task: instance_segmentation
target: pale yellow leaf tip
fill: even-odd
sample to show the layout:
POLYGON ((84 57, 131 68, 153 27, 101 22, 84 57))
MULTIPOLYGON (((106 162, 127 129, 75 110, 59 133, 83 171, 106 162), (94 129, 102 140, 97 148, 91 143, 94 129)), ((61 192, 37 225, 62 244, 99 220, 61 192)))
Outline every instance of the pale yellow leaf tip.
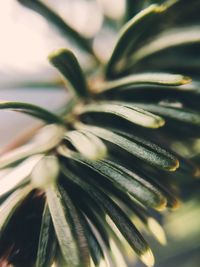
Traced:
POLYGON ((158 6, 157 5, 156 11, 157 13, 161 13, 166 11, 169 7, 175 4, 178 0, 169 0, 165 2, 165 3, 158 6))
POLYGON ((158 211, 162 211, 166 209, 167 205, 167 200, 164 196, 160 201, 159 205, 158 205, 154 208, 158 211))
POLYGON ((188 77, 189 76, 184 76, 181 82, 182 85, 188 84, 192 82, 192 78, 188 77))
POLYGON ((194 176, 197 180, 198 179, 200 178, 200 168, 198 167, 197 167, 194 172, 194 176))
POLYGON ((172 208, 170 209, 173 211, 177 209, 181 206, 181 204, 180 200, 176 199, 173 204, 172 208))
POLYGON ((178 159, 176 159, 174 163, 174 165, 172 165, 169 169, 169 171, 173 172, 174 171, 175 171, 179 168, 180 164, 178 159))
POLYGON ((165 120, 161 117, 158 118, 160 119, 157 119, 154 125, 154 128, 159 128, 164 126, 165 124, 165 120))
POLYGON ((147 222, 149 230, 150 230, 153 235, 158 241, 160 244, 165 245, 166 245, 167 241, 165 232, 163 228, 154 218, 150 217, 147 222))
POLYGON ((153 254, 150 248, 148 248, 140 257, 141 261, 148 267, 153 267, 155 263, 154 255, 153 254))
POLYGON ((59 57, 63 54, 67 52, 71 52, 69 50, 62 48, 61 49, 55 50, 51 52, 48 56, 48 58, 50 61, 55 58, 59 57))
POLYGON ((165 125, 165 121, 162 117, 156 116, 155 117, 151 117, 145 118, 145 121, 143 118, 143 124, 141 123, 139 124, 144 126, 146 127, 156 129, 161 127, 165 125))

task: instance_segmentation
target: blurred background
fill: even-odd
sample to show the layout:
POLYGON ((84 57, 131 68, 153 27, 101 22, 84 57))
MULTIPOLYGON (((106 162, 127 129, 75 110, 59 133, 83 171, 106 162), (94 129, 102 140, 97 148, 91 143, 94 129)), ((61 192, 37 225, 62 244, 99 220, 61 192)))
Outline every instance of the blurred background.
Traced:
MULTIPOLYGON (((88 64, 89 60, 87 56, 79 51, 76 47, 58 34, 43 18, 18 4, 15 0, 5 0, 0 2, 0 34, 1 38, 0 45, 0 100, 14 100, 33 103, 47 108, 54 111, 67 102, 68 96, 66 91, 58 82, 58 74, 48 62, 47 57, 49 53, 56 49, 64 47, 73 48, 82 64, 88 64), (40 97, 38 98, 37 90, 40 90, 40 97)), ((90 0, 49 0, 45 2, 55 9, 67 22, 84 35, 89 38, 93 37, 99 32, 98 37, 94 38, 93 47, 97 54, 103 61, 107 59, 117 37, 116 33, 121 24, 125 8, 125 0, 100 0, 96 1, 90 0), (107 18, 107 25, 102 29, 102 25, 105 23, 104 16, 107 18)), ((147 236, 147 238, 151 244, 157 260, 156 267, 200 267, 200 215, 199 198, 198 196, 193 200, 187 200, 177 212, 168 214, 163 220, 165 230, 167 231, 168 243, 165 247, 161 247, 147 236)), ((36 120, 21 114, 17 114, 10 112, 0 112, 0 148, 6 145, 13 140, 24 131, 36 124, 36 120)), ((131 262, 130 266, 144 266, 136 262, 131 262)))
MULTIPOLYGON (((47 21, 37 14, 23 7, 16 0, 5 0, 0 2, 0 34, 1 38, 0 49, 0 99, 23 101, 32 102, 53 110, 57 108, 66 101, 67 95, 64 89, 59 86, 56 90, 57 73, 49 63, 47 59, 48 54, 54 50, 64 47, 72 48, 75 52, 82 64, 88 63, 88 58, 75 47, 58 33, 47 21), (40 90, 41 98, 36 97, 35 90, 40 90), (46 96, 48 90, 48 99, 46 96)), ((90 0, 48 0, 44 2, 57 11, 72 26, 88 38, 92 38, 98 31, 100 33, 93 43, 94 48, 98 53, 102 60, 107 60, 116 38, 116 29, 108 25, 101 31, 103 20, 103 13, 112 20, 117 21, 123 16, 125 8, 125 0, 100 0, 96 1, 90 0), (106 39, 106 42, 102 42, 99 46, 99 39, 106 39)), ((0 129, 1 135, 0 142, 0 146, 7 144, 12 137, 20 134, 21 130, 30 127, 30 124, 36 121, 20 114, 20 115, 7 112, 0 113, 0 129)))

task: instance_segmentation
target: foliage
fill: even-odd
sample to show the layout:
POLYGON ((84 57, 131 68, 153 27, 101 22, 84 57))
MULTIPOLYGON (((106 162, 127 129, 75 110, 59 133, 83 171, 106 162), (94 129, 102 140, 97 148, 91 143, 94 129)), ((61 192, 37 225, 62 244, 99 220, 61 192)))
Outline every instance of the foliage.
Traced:
POLYGON ((2 176, 0 183, 0 246, 1 266, 28 266, 47 267, 52 265, 77 267, 100 266, 126 266, 126 256, 133 257, 129 252, 131 247, 143 263, 151 267, 154 263, 154 256, 141 231, 136 228, 133 217, 138 219, 161 244, 166 242, 165 232, 157 220, 159 212, 167 209, 172 210, 178 207, 178 191, 176 187, 180 180, 184 182, 199 176, 197 158, 193 159, 191 150, 185 157, 182 152, 190 143, 196 141, 200 134, 199 87, 199 22, 200 0, 179 0, 157 1, 153 5, 151 1, 127 1, 127 10, 124 21, 130 20, 120 30, 118 39, 108 62, 104 65, 92 49, 92 42, 77 32, 40 0, 17 0, 23 5, 36 11, 59 29, 62 35, 73 40, 83 52, 89 54, 94 64, 93 68, 86 73, 87 66, 81 67, 78 60, 72 51, 62 49, 51 54, 49 59, 62 75, 71 93, 71 100, 62 113, 55 114, 36 106, 27 103, 11 102, 0 102, 0 109, 7 109, 22 112, 42 120, 47 125, 41 128, 29 142, 1 156, 0 161, 2 176))

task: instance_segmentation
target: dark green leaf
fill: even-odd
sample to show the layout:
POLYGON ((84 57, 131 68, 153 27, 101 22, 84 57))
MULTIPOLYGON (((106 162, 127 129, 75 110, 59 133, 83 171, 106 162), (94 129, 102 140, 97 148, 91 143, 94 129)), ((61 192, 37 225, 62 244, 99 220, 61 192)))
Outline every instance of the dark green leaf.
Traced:
POLYGON ((168 107, 163 105, 149 104, 142 104, 138 103, 136 104, 130 104, 130 106, 136 106, 140 108, 143 108, 151 112, 155 112, 155 113, 163 116, 167 118, 170 118, 176 120, 181 121, 185 123, 193 124, 199 126, 200 126, 200 113, 196 111, 191 110, 182 108, 178 108, 168 107))
POLYGON ((128 190, 129 185, 127 185, 127 187, 128 193, 141 202, 147 205, 148 206, 161 210, 165 208, 167 202, 166 199, 158 188, 141 176, 134 172, 129 170, 117 163, 115 163, 109 160, 104 160, 104 162, 108 164, 108 165, 111 169, 111 171, 116 170, 124 177, 130 178, 129 179, 131 184, 129 189, 128 190), (134 192, 135 191, 131 192, 132 185, 135 189, 136 193, 134 192), (140 194, 141 186, 144 191, 140 196, 140 194))
POLYGON ((158 5, 151 5, 151 6, 144 10, 139 13, 122 28, 118 41, 115 47, 111 57, 108 63, 106 71, 106 76, 110 78, 114 76, 114 75, 123 64, 124 63, 120 61, 124 55, 126 55, 129 49, 138 39, 143 33, 150 24, 151 26, 151 20, 155 17, 157 17, 160 10, 158 5))
POLYGON ((160 52, 160 51, 176 47, 179 47, 189 45, 196 43, 200 43, 200 40, 199 27, 195 26, 197 27, 188 27, 176 28, 170 31, 164 33, 153 40, 136 51, 129 59, 129 63, 128 63, 124 66, 124 70, 126 70, 137 64, 137 63, 145 58, 146 58, 160 52))
POLYGON ((38 106, 32 104, 20 102, 8 101, 1 101, 0 104, 0 109, 5 110, 10 110, 24 113, 32 116, 43 120, 48 123, 51 123, 64 124, 64 122, 61 118, 47 110, 38 106))
POLYGON ((104 266, 105 261, 105 257, 103 249, 100 244, 99 241, 86 218, 82 215, 82 217, 81 218, 84 226, 84 230, 86 235, 89 248, 90 249, 91 257, 95 265, 95 266, 100 267, 102 266, 109 267, 105 264, 104 266))
POLYGON ((90 113, 90 114, 95 113, 100 113, 111 114, 118 117, 122 118, 132 123, 137 124, 144 127, 153 128, 157 128, 163 126, 165 122, 162 118, 151 113, 147 112, 146 112, 142 109, 137 108, 132 106, 130 107, 124 103, 106 102, 97 102, 99 103, 91 104, 87 105, 80 109, 79 114, 90 113))
MULTIPOLYGON (((136 174, 126 169, 121 166, 118 166, 111 162, 106 160, 104 161, 91 161, 74 154, 70 156, 74 159, 74 160, 98 173, 104 177, 108 179, 120 190, 124 192, 128 193, 134 197, 139 201, 150 207, 160 210, 164 209, 166 205, 166 200, 160 192, 154 186, 144 179, 136 174)), ((64 149, 60 148, 60 153, 66 156, 64 149)))
MULTIPOLYGON (((120 74, 121 75, 130 63, 131 66, 137 62, 134 57, 134 53, 141 50, 140 56, 143 57, 143 45, 148 51, 149 43, 154 41, 160 33, 165 31, 174 27, 197 25, 199 22, 199 11, 200 5, 199 1, 193 0, 190 1, 190 5, 187 5, 185 1, 176 0, 172 1, 169 0, 160 5, 153 5, 147 8, 135 16, 131 21, 126 24, 122 30, 120 37, 117 44, 110 61, 109 61, 106 74, 110 78, 120 74), (133 62, 129 59, 132 54, 135 62, 133 62)), ((182 42, 188 42, 188 37, 191 41, 190 42, 191 44, 193 38, 197 40, 199 37, 192 37, 190 32, 187 38, 186 28, 182 30, 185 31, 185 37, 186 39, 182 42)), ((167 43, 169 44, 169 40, 171 41, 170 35, 167 39, 167 43)), ((178 36, 173 40, 179 40, 178 36)), ((138 55, 137 57, 137 61, 140 60, 138 55)), ((174 42, 172 39, 172 43, 174 42)))
POLYGON ((183 98, 186 97, 186 99, 188 94, 192 95, 194 98, 195 94, 194 93, 198 92, 198 88, 196 83, 193 81, 191 82, 193 83, 176 86, 170 85, 163 85, 159 84, 157 85, 148 83, 140 84, 129 85, 122 87, 118 88, 118 90, 114 89, 116 88, 111 89, 111 88, 106 91, 102 91, 102 94, 107 94, 107 96, 122 100, 122 99, 129 100, 129 101, 133 99, 134 102, 138 101, 138 99, 140 100, 151 101, 149 100, 155 101, 154 99, 158 100, 169 97, 169 95, 172 99, 174 96, 178 98, 182 101, 183 98))
POLYGON ((150 142, 140 138, 133 135, 132 134, 133 140, 130 140, 120 135, 105 129, 98 127, 83 125, 82 124, 77 127, 79 127, 95 134, 101 138, 107 141, 112 143, 117 146, 120 147, 136 157, 143 160, 148 163, 157 167, 160 168, 167 170, 174 171, 179 167, 179 163, 177 159, 171 154, 165 150, 150 142))
MULTIPOLYGON (((133 259, 134 257, 131 248, 121 234, 119 238, 119 232, 115 233, 113 229, 114 228, 109 227, 109 225, 106 219, 109 218, 103 212, 100 205, 98 205, 90 198, 89 198, 85 193, 83 197, 82 195, 81 208, 93 224, 98 231, 99 234, 104 243, 104 246, 106 246, 106 250, 110 257, 113 264, 116 264, 116 266, 120 264, 120 267, 127 267, 127 265, 124 259, 124 255, 128 255, 130 260, 130 255, 133 255, 133 259)), ((116 225, 115 228, 116 230, 116 225)))
POLYGON ((63 166, 62 171, 63 169, 63 174, 74 183, 76 184, 88 193, 93 199, 93 200, 98 202, 113 221, 115 223, 119 230, 127 240, 137 254, 144 263, 148 266, 153 266, 154 260, 153 255, 151 251, 146 242, 141 235, 122 210, 108 197, 102 192, 100 191, 96 188, 90 185, 80 178, 72 173, 67 169, 63 166))
POLYGON ((116 237, 117 241, 113 239, 108 230, 107 222, 100 212, 101 208, 99 205, 97 209, 94 208, 97 208, 93 205, 94 201, 88 201, 88 198, 86 198, 83 208, 84 212, 88 216, 90 220, 94 225, 103 241, 105 246, 108 251, 112 261, 115 265, 120 264, 120 267, 127 267, 124 258, 121 251, 125 252, 121 243, 116 237), (118 247, 118 245, 120 247, 120 251, 118 247))
POLYGON ((74 54, 69 50, 65 49, 61 49, 49 55, 49 59, 52 64, 57 68, 67 81, 68 85, 68 86, 75 94, 76 95, 82 97, 86 97, 88 94, 88 90, 83 72, 74 54))
MULTIPOLYGON (((79 218, 81 222, 84 231, 85 237, 86 235, 88 245, 91 255, 92 259, 95 264, 95 266, 105 266, 103 265, 104 259, 104 252, 95 233, 94 228, 92 224, 95 222, 95 229, 96 227, 96 221, 94 221, 91 217, 90 215, 88 218, 88 212, 85 211, 89 210, 86 207, 91 204, 94 207, 100 210, 98 205, 93 205, 95 204, 91 198, 80 188, 77 188, 77 186, 72 187, 72 184, 66 183, 67 181, 65 178, 64 182, 65 182, 63 186, 64 187, 69 189, 70 187, 69 193, 72 200, 76 205, 78 214, 79 214, 79 218), (79 198, 76 198, 78 194, 79 198), (87 219, 86 217, 85 215, 87 215, 87 219), (89 217, 90 221, 88 219, 89 217), (80 210, 81 212, 78 211, 80 210)), ((107 265, 104 267, 108 267, 107 265)))
POLYGON ((80 255, 80 265, 81 267, 85 267, 89 266, 89 253, 88 246, 84 231, 84 226, 82 222, 80 217, 80 213, 77 209, 72 202, 72 201, 64 188, 60 185, 59 187, 59 191, 65 205, 65 209, 66 207, 68 221, 70 221, 70 224, 72 228, 75 238, 80 255))
POLYGON ((163 85, 170 85, 168 86, 175 85, 173 86, 183 85, 191 82, 191 79, 182 75, 165 73, 142 73, 138 74, 130 75, 120 79, 116 79, 112 81, 106 82, 100 85, 97 89, 97 91, 102 92, 111 90, 127 88, 127 87, 131 87, 138 84, 142 84, 163 85))
POLYGON ((80 256, 80 252, 77 245, 77 241, 72 230, 73 226, 68 219, 65 205, 63 202, 61 194, 55 186, 50 186, 52 187, 48 187, 45 191, 46 193, 48 206, 50 211, 54 227, 60 248, 64 259, 69 266, 75 267, 80 267, 81 261, 80 256))
POLYGON ((36 266, 37 267, 47 267, 52 266, 56 251, 56 244, 57 246, 56 238, 51 217, 48 206, 46 205, 44 209, 41 226, 39 242, 37 255, 36 266))
POLYGON ((82 190, 77 190, 77 187, 74 187, 73 196, 74 203, 75 202, 77 202, 77 204, 90 221, 98 231, 105 245, 109 248, 109 239, 108 234, 105 228, 105 226, 100 219, 100 216, 102 220, 105 216, 100 206, 93 202, 92 198, 91 198, 82 190), (79 196, 81 199, 81 201, 77 200, 77 194, 79 194, 79 196), (98 211, 96 214, 95 210, 98 211))
POLYGON ((140 220, 153 235, 161 244, 165 245, 166 243, 166 236, 164 231, 162 227, 152 216, 145 207, 133 199, 128 196, 129 195, 124 194, 119 191, 114 191, 114 196, 117 197, 120 202, 121 202, 133 212, 133 215, 137 216, 140 220))

